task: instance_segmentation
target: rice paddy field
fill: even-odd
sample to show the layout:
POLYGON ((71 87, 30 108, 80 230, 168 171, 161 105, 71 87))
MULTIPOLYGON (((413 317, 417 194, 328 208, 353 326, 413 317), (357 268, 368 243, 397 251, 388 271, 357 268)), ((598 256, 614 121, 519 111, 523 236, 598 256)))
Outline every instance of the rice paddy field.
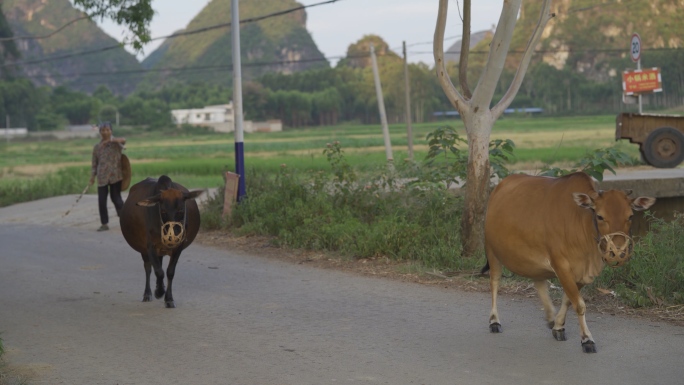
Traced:
MULTIPOLYGON (((234 138, 232 134, 207 132, 195 129, 190 133, 169 128, 163 131, 148 132, 131 129, 115 129, 114 135, 127 137, 126 151, 132 165, 133 183, 150 176, 155 177, 165 174, 190 188, 211 188, 223 185, 223 171, 234 171, 234 138)), ((268 173, 277 171, 282 165, 303 170, 326 170, 330 167, 323 152, 327 143, 339 141, 349 164, 361 170, 375 168, 385 163, 384 141, 380 125, 344 125, 293 129, 272 133, 245 133, 245 170, 268 173)), ((639 162, 638 146, 624 141, 615 142, 615 116, 589 116, 584 117, 504 117, 495 124, 491 139, 512 139, 516 146, 515 158, 508 168, 514 170, 534 170, 546 165, 569 165, 594 149, 616 146, 639 162)), ((58 193, 79 193, 87 185, 93 145, 97 143, 97 139, 38 140, 28 138, 0 141, 0 206, 11 203, 7 195, 28 184, 44 184, 46 189, 50 189, 50 180, 68 184, 57 191, 39 195, 49 196, 58 193)), ((453 127, 465 138, 464 126, 460 120, 453 119, 413 125, 414 161, 421 162, 427 153, 426 135, 438 127, 447 125, 453 127)), ((395 165, 408 160, 408 138, 405 124, 394 124, 389 127, 395 165)))

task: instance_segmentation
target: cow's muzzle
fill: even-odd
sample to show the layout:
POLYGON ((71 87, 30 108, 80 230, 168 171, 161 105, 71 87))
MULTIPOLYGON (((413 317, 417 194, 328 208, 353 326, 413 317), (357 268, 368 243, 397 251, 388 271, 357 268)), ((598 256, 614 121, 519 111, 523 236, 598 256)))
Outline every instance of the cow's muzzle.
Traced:
POLYGON ((621 266, 629 260, 633 251, 633 241, 630 236, 622 232, 617 232, 608 234, 601 237, 598 244, 598 248, 602 256, 603 261, 609 266, 613 268, 616 268, 621 266), (620 246, 617 245, 615 241, 620 242, 620 246), (623 243, 618 241, 622 239, 623 243))
POLYGON ((169 248, 175 248, 183 242, 185 238, 185 231, 184 226, 182 222, 170 222, 163 223, 161 230, 162 238, 162 244, 169 248))

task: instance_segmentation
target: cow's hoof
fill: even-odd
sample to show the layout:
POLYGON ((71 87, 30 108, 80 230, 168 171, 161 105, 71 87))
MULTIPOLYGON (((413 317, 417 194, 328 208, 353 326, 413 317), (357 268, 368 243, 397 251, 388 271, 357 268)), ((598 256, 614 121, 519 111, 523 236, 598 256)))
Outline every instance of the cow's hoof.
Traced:
POLYGON ((500 323, 496 322, 494 323, 492 323, 488 326, 490 326, 490 332, 493 333, 502 333, 502 328, 500 323))
POLYGON ((553 328, 555 325, 555 321, 549 321, 547 322, 547 326, 549 329, 553 329, 553 328))
POLYGON ((166 308, 175 308, 175 304, 174 301, 166 301, 166 308))
POLYGON ((597 353, 597 351, 596 346, 594 341, 589 340, 585 342, 582 342, 582 348, 584 353, 597 353))
POLYGON ((559 329, 557 330, 552 330, 552 333, 554 337, 557 341, 566 341, 565 329, 559 329))
POLYGON ((142 302, 150 302, 151 300, 151 294, 145 294, 143 297, 142 302))
POLYGON ((159 299, 165 295, 165 289, 163 288, 157 288, 155 291, 155 298, 159 299))

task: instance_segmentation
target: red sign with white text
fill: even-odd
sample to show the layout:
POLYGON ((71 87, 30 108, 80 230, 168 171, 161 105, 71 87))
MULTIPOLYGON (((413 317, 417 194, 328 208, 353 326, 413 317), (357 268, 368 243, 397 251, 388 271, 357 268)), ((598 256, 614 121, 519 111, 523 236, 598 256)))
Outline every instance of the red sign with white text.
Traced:
POLYGON ((659 68, 649 68, 651 69, 629 70, 623 72, 623 90, 625 95, 630 95, 647 93, 658 92, 662 92, 662 82, 659 68))

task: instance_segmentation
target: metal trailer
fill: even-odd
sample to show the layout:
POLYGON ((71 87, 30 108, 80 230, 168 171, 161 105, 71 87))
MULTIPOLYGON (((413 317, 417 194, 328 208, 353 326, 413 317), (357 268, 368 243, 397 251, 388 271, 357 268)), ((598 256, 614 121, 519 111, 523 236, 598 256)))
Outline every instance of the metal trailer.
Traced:
POLYGON ((629 139, 631 143, 639 144, 643 161, 657 168, 675 168, 684 160, 684 116, 629 113, 621 113, 616 116, 616 141, 622 139, 629 139))

